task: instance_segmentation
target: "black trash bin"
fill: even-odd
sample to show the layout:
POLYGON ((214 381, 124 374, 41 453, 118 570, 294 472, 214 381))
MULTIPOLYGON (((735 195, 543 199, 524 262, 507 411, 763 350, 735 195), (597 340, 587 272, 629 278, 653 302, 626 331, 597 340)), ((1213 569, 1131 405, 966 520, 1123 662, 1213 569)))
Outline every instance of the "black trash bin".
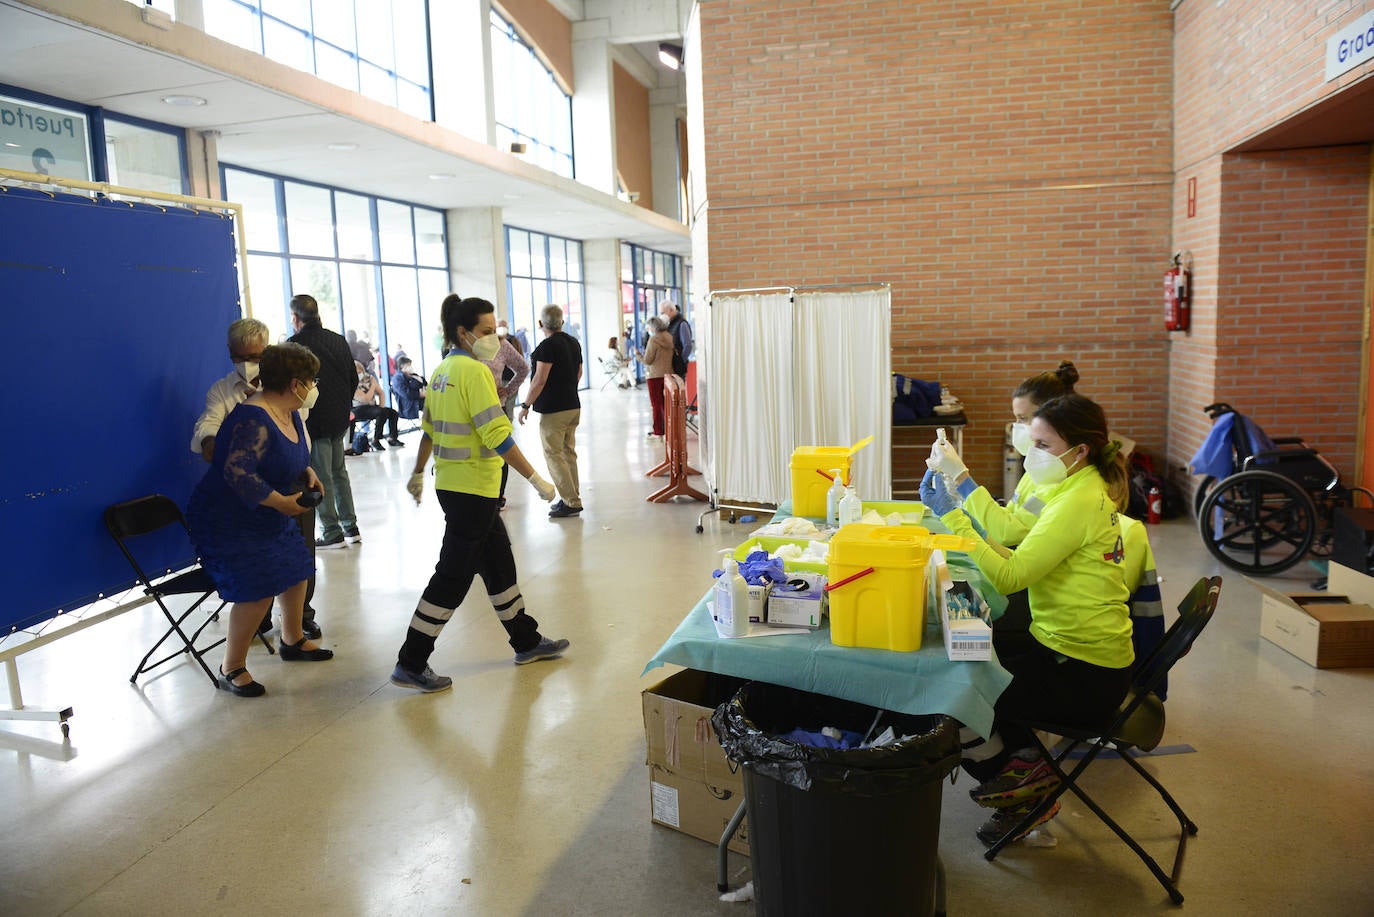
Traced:
POLYGON ((949 717, 896 714, 836 698, 756 682, 745 685, 713 714, 712 725, 727 755, 743 766, 756 911, 760 915, 928 915, 934 913, 942 782, 960 763, 958 726, 949 717), (889 725, 903 741, 881 747, 845 750, 810 747, 780 737, 796 728, 817 731, 826 725, 866 735, 889 725))

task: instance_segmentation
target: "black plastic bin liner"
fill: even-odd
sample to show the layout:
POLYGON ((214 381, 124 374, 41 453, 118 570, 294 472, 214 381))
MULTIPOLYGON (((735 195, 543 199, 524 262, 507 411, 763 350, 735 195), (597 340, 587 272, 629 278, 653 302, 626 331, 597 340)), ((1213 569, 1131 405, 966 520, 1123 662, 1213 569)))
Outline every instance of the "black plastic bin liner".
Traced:
POLYGON ((842 750, 803 746, 780 736, 798 727, 814 732, 829 725, 867 735, 879 711, 866 705, 761 683, 748 683, 715 711, 711 722, 727 755, 744 767, 756 912, 761 915, 860 914, 923 915, 933 913, 942 782, 960 763, 958 727, 949 717, 882 713, 875 734, 890 725, 904 741, 877 748, 842 750))

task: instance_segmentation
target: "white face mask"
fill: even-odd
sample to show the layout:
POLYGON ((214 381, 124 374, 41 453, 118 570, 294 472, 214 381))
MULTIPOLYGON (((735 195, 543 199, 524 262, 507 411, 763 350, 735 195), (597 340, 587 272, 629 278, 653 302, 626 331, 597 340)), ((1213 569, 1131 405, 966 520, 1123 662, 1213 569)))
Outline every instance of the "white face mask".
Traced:
POLYGON ((1077 464, 1077 460, 1066 468, 1061 459, 1077 449, 1073 446, 1058 456, 1039 447, 1030 446, 1023 463, 1025 472, 1037 486, 1047 486, 1060 483, 1067 477, 1068 469, 1077 464))
POLYGON ((1027 456, 1031 446, 1031 437, 1028 424, 1018 421, 1013 423, 1011 433, 1012 446, 1023 456, 1027 456))
POLYGON ((237 373, 244 382, 251 385, 258 377, 260 370, 259 363, 250 361, 235 364, 235 369, 237 373))
POLYGON ((501 342, 499 335, 488 335, 481 337, 475 337, 471 346, 472 352, 476 358, 482 361, 489 361, 495 357, 500 350, 501 342))
POLYGON ((317 401, 319 392, 317 386, 312 386, 302 402, 301 409, 309 410, 314 407, 317 401))

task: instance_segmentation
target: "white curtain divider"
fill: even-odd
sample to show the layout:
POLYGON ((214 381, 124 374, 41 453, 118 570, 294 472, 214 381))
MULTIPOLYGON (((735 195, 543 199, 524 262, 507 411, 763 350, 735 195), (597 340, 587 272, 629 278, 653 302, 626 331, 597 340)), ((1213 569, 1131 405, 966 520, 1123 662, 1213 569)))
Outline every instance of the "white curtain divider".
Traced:
POLYGON ((698 383, 701 426, 703 471, 715 505, 736 502, 778 504, 790 497, 790 457, 796 446, 847 446, 871 435, 875 440, 856 457, 855 476, 862 499, 886 500, 891 494, 890 435, 890 289, 869 287, 864 289, 794 291, 789 288, 712 293, 706 315, 698 317, 698 334, 702 339, 698 383))

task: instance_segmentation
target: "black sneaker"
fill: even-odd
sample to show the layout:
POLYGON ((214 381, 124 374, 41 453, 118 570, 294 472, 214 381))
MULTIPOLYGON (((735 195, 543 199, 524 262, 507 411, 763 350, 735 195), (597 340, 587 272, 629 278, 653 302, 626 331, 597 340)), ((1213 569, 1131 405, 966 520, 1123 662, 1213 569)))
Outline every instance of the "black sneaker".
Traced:
POLYGON ((398 438, 389 438, 387 441, 388 445, 395 447, 403 447, 406 445, 403 441, 398 438))
POLYGON ((549 512, 549 518, 563 518, 576 516, 580 514, 583 508, 581 506, 573 507, 560 500, 549 512))
POLYGON ((380 441, 377 441, 372 444, 373 451, 385 451, 385 449, 380 441))
POLYGON ((346 543, 350 545, 359 544, 362 542, 360 531, 356 529, 351 531, 344 531, 343 536, 346 543))
POLYGON ((347 547, 347 543, 342 532, 331 539, 318 538, 315 544, 317 550, 325 550, 342 549, 347 547))

